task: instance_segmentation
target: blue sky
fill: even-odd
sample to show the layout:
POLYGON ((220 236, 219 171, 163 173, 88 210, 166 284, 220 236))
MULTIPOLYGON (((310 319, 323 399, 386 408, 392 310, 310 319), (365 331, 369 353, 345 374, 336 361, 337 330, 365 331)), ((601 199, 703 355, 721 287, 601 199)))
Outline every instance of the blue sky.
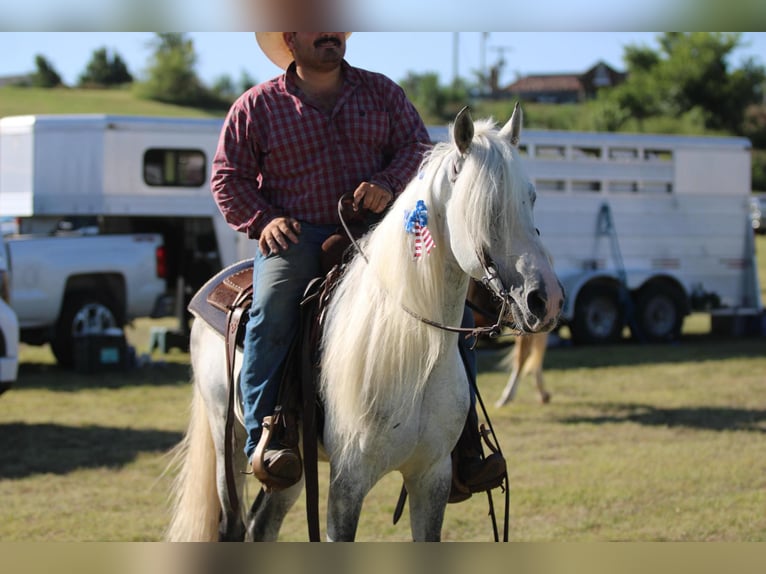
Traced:
MULTIPOLYGON (((473 72, 496 63, 502 54, 506 62, 500 83, 510 83, 518 75, 533 73, 574 72, 583 71, 600 59, 621 70, 624 46, 630 43, 657 48, 657 32, 551 32, 355 32, 348 41, 347 58, 352 64, 384 73, 395 80, 402 80, 408 72, 437 72, 443 85, 450 82, 454 74, 457 52, 457 70, 461 77, 473 79, 473 72)), ((19 74, 34 70, 34 55, 43 54, 69 84, 75 83, 95 50, 104 47, 121 55, 134 75, 142 75, 152 51, 150 44, 155 35, 150 32, 0 32, 0 76, 19 74)), ((198 57, 197 72, 203 80, 210 83, 225 73, 237 82, 244 70, 257 81, 269 79, 280 72, 259 50, 252 32, 190 32, 198 57)), ((744 32, 743 47, 732 56, 734 66, 750 55, 766 66, 766 32, 744 32)))

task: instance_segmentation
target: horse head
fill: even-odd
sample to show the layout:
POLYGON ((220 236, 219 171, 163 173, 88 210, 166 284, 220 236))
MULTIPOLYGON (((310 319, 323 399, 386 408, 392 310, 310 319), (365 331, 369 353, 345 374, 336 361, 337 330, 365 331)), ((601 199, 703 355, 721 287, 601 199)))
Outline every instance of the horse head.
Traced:
POLYGON ((556 325, 563 305, 564 295, 563 288, 554 271, 550 255, 544 246, 534 223, 535 188, 524 172, 518 151, 522 125, 522 113, 517 103, 512 116, 499 131, 490 120, 474 122, 466 108, 458 114, 452 127, 453 162, 451 167, 452 195, 448 206, 445 226, 452 253, 457 263, 468 276, 484 283, 494 294, 500 305, 503 323, 521 333, 530 333, 550 330, 556 325))

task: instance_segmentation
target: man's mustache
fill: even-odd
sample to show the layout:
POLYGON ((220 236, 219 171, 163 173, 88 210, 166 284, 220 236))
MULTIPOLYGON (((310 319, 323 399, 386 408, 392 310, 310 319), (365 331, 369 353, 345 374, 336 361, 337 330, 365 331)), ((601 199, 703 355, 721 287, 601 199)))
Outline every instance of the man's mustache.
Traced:
POLYGON ((318 48, 328 43, 328 42, 340 48, 341 42, 337 37, 327 36, 329 37, 325 37, 319 38, 316 42, 315 40, 314 46, 318 48))

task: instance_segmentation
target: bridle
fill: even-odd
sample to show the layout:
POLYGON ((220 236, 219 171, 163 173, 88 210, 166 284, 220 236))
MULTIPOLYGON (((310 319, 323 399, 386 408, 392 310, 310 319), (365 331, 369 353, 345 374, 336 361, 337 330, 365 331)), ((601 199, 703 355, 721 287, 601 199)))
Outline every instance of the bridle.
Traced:
MULTIPOLYGON (((484 272, 481 282, 500 304, 497 318, 491 326, 485 327, 464 327, 449 325, 425 317, 402 304, 402 309, 411 316, 425 324, 445 331, 465 334, 466 338, 477 342, 480 335, 485 335, 491 338, 495 338, 501 335, 504 325, 502 319, 510 306, 510 294, 500 278, 496 267, 489 254, 476 254, 484 272)), ((337 208, 340 221, 344 230, 356 251, 363 259, 369 265, 368 258, 348 227, 343 214, 345 204, 352 200, 350 192, 342 196, 338 202, 337 208)), ((453 166, 454 175, 453 184, 462 166, 462 157, 453 166)))

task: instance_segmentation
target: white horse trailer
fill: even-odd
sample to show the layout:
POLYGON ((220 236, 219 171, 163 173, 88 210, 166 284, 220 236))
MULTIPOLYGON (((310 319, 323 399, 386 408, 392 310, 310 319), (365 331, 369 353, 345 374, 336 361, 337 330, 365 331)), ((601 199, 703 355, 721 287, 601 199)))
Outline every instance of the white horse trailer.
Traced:
MULTIPOLYGON (((684 317, 693 310, 709 310, 716 317, 758 315, 761 307, 748 202, 750 195, 750 145, 747 139, 564 132, 525 130, 521 147, 525 167, 537 190, 536 221, 567 293, 563 316, 577 342, 606 342, 620 337, 626 324, 641 340, 671 340, 679 336, 684 317)), ((163 118, 101 115, 41 115, 0 118, 0 214, 19 218, 21 231, 48 231, 62 224, 97 227, 101 233, 162 232, 168 252, 168 292, 190 294, 221 267, 253 255, 254 244, 229 228, 221 217, 209 191, 210 166, 222 123, 220 119, 163 118)), ((430 129, 433 141, 445 140, 448 130, 439 126, 430 129)))
POLYGON ((729 315, 759 315, 761 307, 753 235, 748 218, 748 204, 751 193, 750 141, 742 138, 702 137, 537 131, 525 133, 525 166, 538 191, 536 221, 555 262, 556 270, 568 294, 563 315, 576 342, 604 342, 619 339, 626 323, 635 338, 648 341, 674 340, 680 335, 684 317, 691 311, 712 311, 715 324, 729 315))

